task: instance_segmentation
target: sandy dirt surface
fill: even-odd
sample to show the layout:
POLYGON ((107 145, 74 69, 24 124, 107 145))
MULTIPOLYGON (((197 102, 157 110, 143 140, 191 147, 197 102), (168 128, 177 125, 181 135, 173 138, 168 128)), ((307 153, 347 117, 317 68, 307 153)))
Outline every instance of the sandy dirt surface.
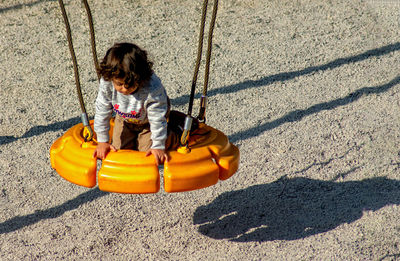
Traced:
MULTIPOLYGON (((221 1, 214 36, 209 91, 208 124, 224 132, 241 151, 240 168, 233 177, 214 186, 191 192, 170 194, 163 191, 148 195, 129 195, 103 192, 96 188, 90 189, 73 185, 62 178, 50 167, 49 150, 53 142, 72 126, 80 122, 80 111, 63 20, 56 0, 1 0, 0 8, 0 260, 346 260, 400 260, 400 90, 400 3, 396 0, 339 0, 325 1, 309 0, 293 1, 233 0, 221 1)), ((201 2, 189 0, 167 1, 90 0, 94 20, 99 58, 114 42, 132 41, 147 49, 155 63, 155 70, 162 80, 171 99, 173 108, 186 112, 196 52, 201 2)), ((80 1, 65 1, 71 25, 80 71, 83 92, 89 116, 93 118, 97 81, 91 57, 89 31, 85 11, 80 1)), ((202 72, 199 81, 199 92, 203 77, 202 72)))

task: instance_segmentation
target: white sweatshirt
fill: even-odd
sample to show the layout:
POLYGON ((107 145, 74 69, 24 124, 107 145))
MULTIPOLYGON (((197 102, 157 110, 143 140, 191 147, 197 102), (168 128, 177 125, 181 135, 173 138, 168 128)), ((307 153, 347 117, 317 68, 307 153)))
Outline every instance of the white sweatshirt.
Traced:
POLYGON ((149 82, 135 93, 127 95, 117 92, 112 83, 101 78, 99 86, 99 90, 95 105, 96 105, 96 112, 94 120, 94 131, 97 133, 97 142, 109 142, 110 121, 113 111, 127 121, 138 124, 150 123, 151 136, 152 142, 152 149, 165 149, 165 143, 167 136, 167 126, 166 115, 168 108, 168 100, 166 92, 160 80, 154 72, 149 82))

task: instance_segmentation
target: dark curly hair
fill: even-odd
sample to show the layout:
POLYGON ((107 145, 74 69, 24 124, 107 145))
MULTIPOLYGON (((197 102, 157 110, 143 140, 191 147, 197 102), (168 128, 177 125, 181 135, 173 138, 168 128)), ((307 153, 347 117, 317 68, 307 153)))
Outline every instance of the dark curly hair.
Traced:
POLYGON ((107 52, 99 66, 98 73, 107 81, 111 81, 114 79, 121 79, 127 86, 131 87, 136 86, 141 87, 144 83, 150 79, 153 72, 152 68, 153 64, 149 59, 148 61, 147 52, 136 45, 131 43, 115 43, 107 52))

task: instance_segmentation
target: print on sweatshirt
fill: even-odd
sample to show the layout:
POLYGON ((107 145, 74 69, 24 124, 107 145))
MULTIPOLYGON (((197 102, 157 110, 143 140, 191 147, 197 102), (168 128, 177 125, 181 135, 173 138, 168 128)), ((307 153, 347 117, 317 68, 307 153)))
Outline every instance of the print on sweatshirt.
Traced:
POLYGON ((134 110, 129 113, 126 113, 119 110, 119 105, 117 104, 116 103, 113 107, 113 111, 117 114, 125 119, 126 121, 134 123, 138 123, 140 118, 142 115, 142 107, 138 112, 134 111, 134 110))

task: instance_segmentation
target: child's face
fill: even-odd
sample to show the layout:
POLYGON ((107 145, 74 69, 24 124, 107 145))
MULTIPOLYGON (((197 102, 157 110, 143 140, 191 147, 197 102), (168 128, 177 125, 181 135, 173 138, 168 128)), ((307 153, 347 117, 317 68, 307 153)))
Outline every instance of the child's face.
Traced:
POLYGON ((119 92, 125 95, 128 95, 132 93, 137 90, 137 85, 131 86, 127 86, 122 79, 120 79, 116 78, 112 80, 114 88, 119 92))

